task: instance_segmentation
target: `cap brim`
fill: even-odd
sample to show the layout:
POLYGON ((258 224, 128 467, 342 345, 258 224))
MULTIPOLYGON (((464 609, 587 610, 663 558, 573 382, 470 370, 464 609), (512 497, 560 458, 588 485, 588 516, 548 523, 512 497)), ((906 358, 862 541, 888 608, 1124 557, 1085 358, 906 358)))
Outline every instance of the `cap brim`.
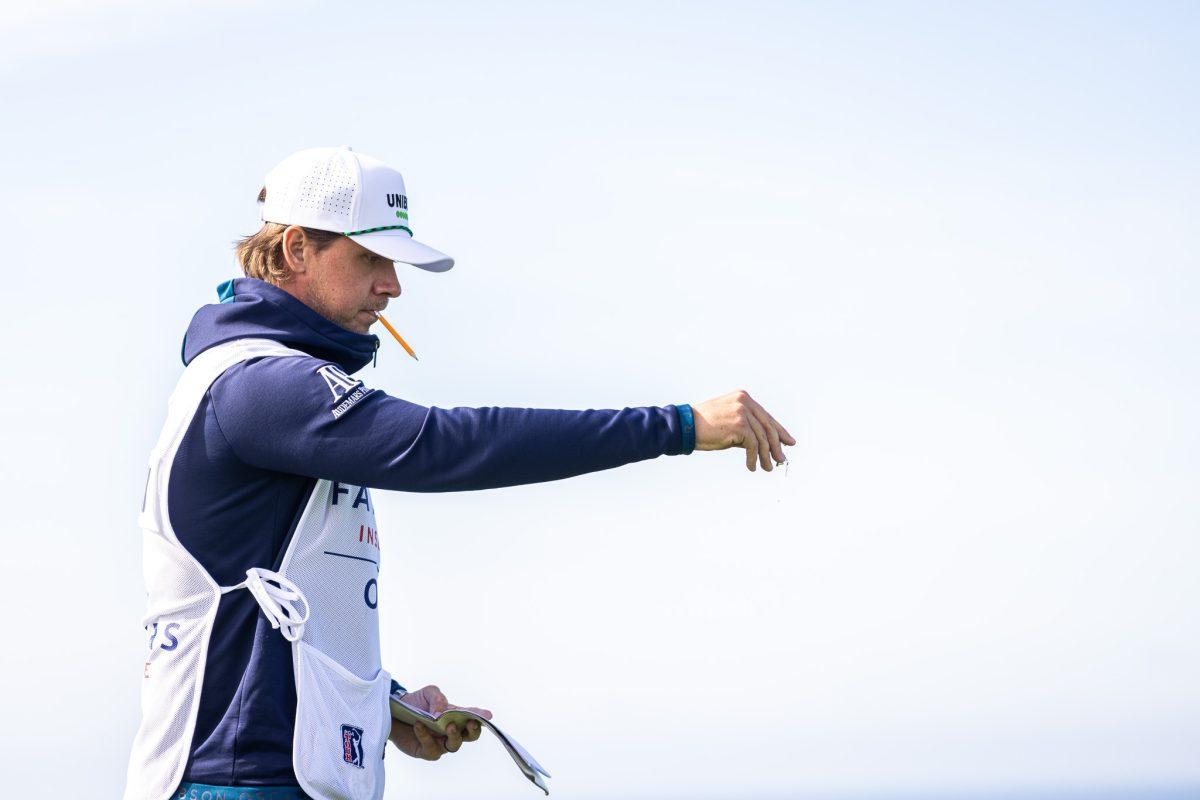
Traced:
POLYGON ((396 229, 352 235, 350 239, 371 251, 393 261, 404 263, 432 272, 444 272, 450 270, 454 264, 453 258, 413 239, 406 231, 396 229))

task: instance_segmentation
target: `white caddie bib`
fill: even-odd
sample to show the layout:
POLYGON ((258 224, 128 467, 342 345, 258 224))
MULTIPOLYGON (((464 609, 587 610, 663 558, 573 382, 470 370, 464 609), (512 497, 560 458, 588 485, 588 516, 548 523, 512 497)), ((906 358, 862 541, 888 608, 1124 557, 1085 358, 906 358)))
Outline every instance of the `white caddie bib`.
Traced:
MULTIPOLYGON (((205 350, 188 365, 169 401, 167 419, 150 459, 146 494, 139 520, 143 535, 148 608, 143 623, 149 635, 149 651, 143 668, 142 721, 133 744, 124 800, 167 800, 180 783, 189 754, 203 682, 209 638, 221 594, 249 590, 272 625, 292 643, 297 702, 292 764, 303 791, 320 800, 380 800, 384 789, 383 751, 392 725, 388 701, 390 675, 381 668, 377 607, 378 599, 379 539, 368 489, 319 479, 304 509, 277 572, 268 565, 247 565, 246 580, 233 586, 220 587, 179 542, 171 526, 167 502, 170 473, 175 454, 208 388, 227 368, 247 359, 269 356, 308 356, 268 339, 240 339, 205 350)), ((255 536, 261 531, 230 531, 229 536, 255 536)))

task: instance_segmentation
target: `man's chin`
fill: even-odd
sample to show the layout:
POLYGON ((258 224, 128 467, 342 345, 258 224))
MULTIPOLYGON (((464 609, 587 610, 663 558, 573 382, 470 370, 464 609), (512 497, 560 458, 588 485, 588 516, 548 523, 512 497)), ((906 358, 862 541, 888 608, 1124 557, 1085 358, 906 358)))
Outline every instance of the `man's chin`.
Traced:
POLYGON ((341 327, 352 332, 365 335, 370 333, 369 328, 371 323, 363 321, 361 318, 356 317, 336 323, 341 327))
POLYGON ((344 326, 357 333, 364 334, 369 334, 371 326, 377 321, 376 317, 368 312, 361 312, 356 314, 344 323, 344 326))

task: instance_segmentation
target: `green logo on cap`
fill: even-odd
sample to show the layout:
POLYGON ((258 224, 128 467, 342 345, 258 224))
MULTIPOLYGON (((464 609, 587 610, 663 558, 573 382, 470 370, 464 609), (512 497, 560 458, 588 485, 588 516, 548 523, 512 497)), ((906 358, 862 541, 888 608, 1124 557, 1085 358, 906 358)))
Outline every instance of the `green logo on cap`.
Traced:
POLYGON ((403 211, 397 210, 395 213, 397 218, 402 218, 407 220, 409 218, 407 213, 403 211))

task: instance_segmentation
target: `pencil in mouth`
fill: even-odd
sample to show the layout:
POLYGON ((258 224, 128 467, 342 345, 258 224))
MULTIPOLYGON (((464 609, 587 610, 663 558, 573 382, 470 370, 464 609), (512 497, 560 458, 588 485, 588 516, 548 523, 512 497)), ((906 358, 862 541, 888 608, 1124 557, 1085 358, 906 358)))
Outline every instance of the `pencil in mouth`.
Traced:
POLYGON ((371 310, 389 332, 405 350, 410 356, 419 361, 415 353, 395 329, 378 310, 371 310))

